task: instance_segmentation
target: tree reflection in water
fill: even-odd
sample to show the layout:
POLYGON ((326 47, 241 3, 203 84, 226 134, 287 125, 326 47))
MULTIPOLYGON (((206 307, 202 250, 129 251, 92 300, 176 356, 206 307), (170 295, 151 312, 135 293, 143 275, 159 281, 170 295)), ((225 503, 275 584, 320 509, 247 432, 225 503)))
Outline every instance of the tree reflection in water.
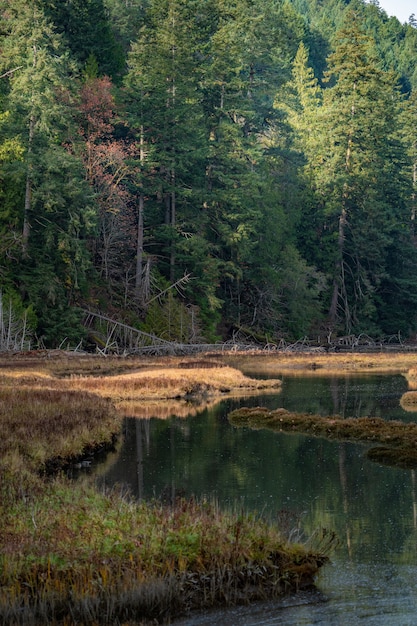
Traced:
MULTIPOLYGON (((163 420, 126 418, 125 437, 118 459, 99 481, 108 485, 123 483, 139 498, 173 499, 177 494, 202 498, 215 498, 221 506, 231 506, 260 511, 276 521, 284 510, 300 521, 306 538, 319 526, 336 530, 341 542, 332 566, 325 571, 319 585, 330 598, 330 609, 339 614, 337 624, 349 623, 340 620, 347 610, 354 613, 375 605, 376 616, 381 620, 383 599, 381 592, 382 578, 390 575, 392 588, 400 592, 396 601, 389 592, 391 621, 379 621, 378 624, 404 624, 409 606, 410 594, 414 594, 417 578, 417 504, 415 471, 383 467, 369 461, 364 457, 365 445, 331 442, 316 438, 231 427, 227 418, 229 411, 242 405, 276 407, 322 414, 338 414, 346 417, 366 415, 413 421, 415 414, 403 412, 398 402, 406 387, 406 381, 400 376, 339 377, 335 378, 285 378, 281 394, 244 399, 227 400, 188 418, 174 416, 163 420), (396 611, 397 621, 392 621, 392 611, 396 611)), ((291 624, 325 623, 318 613, 315 622, 301 621, 256 621, 254 615, 246 622, 239 618, 240 624, 291 624)), ((286 611, 292 610, 292 619, 302 620, 300 610, 292 607, 279 614, 282 620, 286 611)))

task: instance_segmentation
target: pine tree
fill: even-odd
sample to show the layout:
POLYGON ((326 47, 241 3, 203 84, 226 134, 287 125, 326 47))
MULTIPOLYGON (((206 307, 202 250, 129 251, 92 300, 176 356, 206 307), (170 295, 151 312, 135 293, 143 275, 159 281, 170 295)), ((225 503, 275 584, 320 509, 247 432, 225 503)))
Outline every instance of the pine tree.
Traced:
POLYGON ((124 57, 122 49, 115 39, 111 26, 108 14, 103 0, 72 0, 55 2, 55 0, 40 0, 40 4, 46 16, 53 25, 55 31, 63 37, 66 45, 73 59, 77 61, 82 69, 92 56, 96 61, 100 75, 108 75, 115 79, 121 75, 125 69, 124 57))
POLYGON ((138 226, 143 219, 148 235, 148 258, 158 259, 158 270, 173 283, 186 271, 186 256, 191 264, 196 249, 191 242, 194 237, 198 237, 204 217, 201 206, 202 190, 204 179, 204 154, 207 144, 204 134, 203 112, 201 106, 201 97, 198 92, 199 74, 198 52, 195 40, 198 34, 196 23, 198 18, 189 4, 180 0, 173 2, 157 0, 149 5, 146 22, 133 46, 129 59, 129 71, 126 79, 128 100, 131 108, 130 123, 131 129, 136 131, 136 140, 139 147, 138 169, 141 173, 139 178, 140 198, 138 226))
MULTIPOLYGON (((333 255, 332 290, 329 309, 329 323, 334 329, 339 325, 348 333, 353 331, 373 333, 395 332, 396 321, 391 304, 389 317, 383 309, 392 283, 391 291, 398 292, 398 262, 395 270, 391 267, 393 250, 400 254, 399 240, 406 247, 409 222, 406 206, 407 187, 403 177, 404 152, 398 136, 398 94, 394 75, 380 69, 371 39, 362 32, 355 12, 347 16, 347 25, 337 34, 335 50, 328 59, 329 68, 326 79, 330 86, 323 93, 323 102, 317 122, 318 141, 305 136, 306 152, 314 190, 317 198, 321 198, 325 228, 333 237, 333 255)), ((404 317, 399 323, 404 328, 404 317)))
POLYGON ((84 282, 88 261, 85 244, 85 234, 91 225, 90 194, 84 182, 84 175, 81 163, 68 149, 74 130, 72 123, 74 113, 70 84, 73 68, 62 46, 61 41, 46 18, 38 2, 27 3, 18 1, 2 2, 1 20, 2 34, 0 64, 7 81, 4 85, 4 106, 8 109, 7 133, 18 141, 22 148, 21 158, 10 161, 3 168, 13 182, 15 193, 12 201, 20 224, 21 255, 15 257, 12 277, 24 296, 33 303, 39 318, 39 330, 48 342, 56 338, 56 326, 64 323, 70 304, 74 303, 84 282))

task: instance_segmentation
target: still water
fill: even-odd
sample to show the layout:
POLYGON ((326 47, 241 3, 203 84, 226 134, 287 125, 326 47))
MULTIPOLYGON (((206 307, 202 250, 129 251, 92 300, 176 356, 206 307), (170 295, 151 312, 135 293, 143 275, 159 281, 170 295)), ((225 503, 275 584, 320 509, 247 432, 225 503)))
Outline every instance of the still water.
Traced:
POLYGON ((378 416, 394 419, 415 420, 417 414, 403 412, 398 401, 408 387, 403 376, 368 376, 359 377, 284 377, 282 391, 278 394, 227 400, 190 418, 150 419, 126 419, 124 444, 113 464, 99 479, 101 484, 111 485, 118 483, 126 486, 140 498, 162 497, 168 500, 177 495, 215 498, 222 505, 258 511, 280 524, 290 538, 303 541, 319 527, 335 530, 340 540, 340 545, 317 581, 317 591, 297 595, 284 601, 197 615, 177 622, 178 626, 236 625, 243 626, 311 625, 352 625, 414 626, 417 622, 417 481, 416 471, 384 467, 367 460, 365 445, 331 442, 300 435, 278 434, 266 431, 231 427, 227 418, 229 412, 241 405, 279 407, 324 415, 337 414, 344 416, 378 416))

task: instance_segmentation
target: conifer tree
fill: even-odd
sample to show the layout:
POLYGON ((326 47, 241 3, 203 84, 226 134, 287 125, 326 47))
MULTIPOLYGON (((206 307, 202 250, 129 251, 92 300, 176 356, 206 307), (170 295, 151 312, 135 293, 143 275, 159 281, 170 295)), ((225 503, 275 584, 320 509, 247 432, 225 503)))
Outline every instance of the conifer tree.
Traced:
POLYGON ((205 243, 201 232, 204 216, 202 209, 202 191, 205 173, 204 156, 207 146, 200 95, 198 89, 200 75, 197 44, 198 30, 196 23, 198 17, 188 3, 181 0, 174 2, 156 0, 149 6, 145 24, 140 31, 129 58, 129 71, 126 79, 128 100, 131 112, 129 121, 131 129, 136 131, 136 140, 139 147, 138 169, 141 173, 139 179, 141 204, 138 223, 143 219, 147 235, 148 259, 158 259, 158 270, 173 283, 196 263, 195 254, 205 243), (199 238, 199 246, 194 245, 194 238, 199 238), (146 207, 143 201, 146 196, 146 207))
POLYGON ((15 188, 14 206, 19 219, 21 232, 21 252, 14 265, 14 279, 23 294, 32 301, 39 315, 40 328, 44 325, 46 341, 50 341, 55 334, 53 317, 57 324, 63 324, 70 304, 74 302, 83 283, 88 263, 84 239, 91 217, 89 206, 90 194, 84 182, 84 173, 80 162, 68 149, 74 130, 72 123, 74 112, 71 103, 70 79, 73 75, 73 68, 62 46, 61 41, 46 18, 38 1, 28 3, 18 0, 10 2, 4 0, 1 4, 1 17, 2 35, 0 65, 7 82, 3 85, 5 106, 9 112, 7 132, 18 140, 22 148, 22 157, 5 165, 15 188))
POLYGON ((318 140, 311 143, 311 137, 305 137, 306 153, 316 196, 322 200, 324 228, 334 236, 332 287, 329 310, 329 323, 334 329, 339 324, 346 332, 359 331, 371 333, 396 332, 395 323, 404 327, 404 316, 396 322, 391 303, 389 316, 384 308, 389 291, 398 291, 399 274, 395 275, 391 268, 393 249, 400 253, 399 240, 407 247, 409 228, 403 172, 403 152, 398 133, 398 98, 394 75, 381 70, 374 49, 372 40, 363 33, 355 13, 349 13, 345 27, 337 33, 335 49, 328 59, 329 68, 326 79, 330 86, 323 93, 323 103, 318 120, 318 140))

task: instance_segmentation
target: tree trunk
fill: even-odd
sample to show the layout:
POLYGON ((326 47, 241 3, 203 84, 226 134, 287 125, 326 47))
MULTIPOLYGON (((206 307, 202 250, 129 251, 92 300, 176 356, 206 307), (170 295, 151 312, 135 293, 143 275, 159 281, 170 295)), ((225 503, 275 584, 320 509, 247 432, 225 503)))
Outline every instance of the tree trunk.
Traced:
MULTIPOLYGON (((32 109, 29 120, 29 134, 28 138, 27 163, 25 197, 22 236, 22 246, 23 256, 27 255, 30 228, 29 218, 32 196, 32 164, 31 162, 33 146, 33 142, 35 127, 35 116, 32 109)), ((35 44, 33 47, 33 68, 36 69, 37 59, 37 50, 35 44)))
POLYGON ((140 193, 139 197, 138 216, 137 238, 136 261, 136 265, 135 288, 136 296, 139 297, 140 295, 142 283, 143 261, 143 243, 144 239, 143 224, 144 202, 144 194, 140 193))
MULTIPOLYGON (((135 291, 136 297, 140 297, 142 284, 143 262, 144 223, 144 194, 142 190, 139 196, 138 215, 137 240, 136 253, 136 264, 135 287, 135 291)), ((141 126, 140 133, 140 161, 142 172, 145 157, 144 144, 144 131, 143 126, 141 126)))
MULTIPOLYGON (((172 232, 173 234, 176 224, 176 205, 175 182, 175 171, 171 171, 171 176, 172 190, 170 196, 170 207, 171 211, 170 220, 170 224, 172 228, 172 232)), ((170 258, 170 279, 173 283, 175 279, 175 264, 176 260, 175 251, 175 243, 173 239, 171 243, 170 258)))
POLYGON ((29 216, 31 207, 32 193, 32 166, 31 161, 35 122, 34 115, 31 115, 29 125, 29 136, 27 156, 28 163, 27 164, 25 193, 24 212, 23 220, 22 239, 22 248, 24 256, 27 255, 29 236, 30 229, 29 216))
MULTIPOLYGON (((339 305, 339 300, 342 294, 345 294, 344 273, 344 269, 343 265, 344 261, 345 236, 347 223, 347 202, 349 193, 347 183, 345 182, 342 195, 342 203, 341 212, 339 216, 337 254, 333 284, 333 290, 329 314, 329 321, 332 328, 336 324, 339 305)), ((352 133, 350 132, 348 138, 345 159, 345 171, 349 175, 352 150, 352 133)), ((355 106, 352 104, 351 114, 355 116, 355 106)), ((346 320, 349 319, 348 311, 344 311, 346 320)), ((354 91, 356 87, 354 84, 354 91)))
POLYGON ((345 236, 345 232, 347 221, 347 216, 346 207, 343 205, 341 213, 339 217, 338 242, 338 253, 335 268, 333 283, 333 290, 331 304, 329 312, 329 320, 332 327, 336 324, 339 300, 342 291, 343 271, 344 244, 345 236))

